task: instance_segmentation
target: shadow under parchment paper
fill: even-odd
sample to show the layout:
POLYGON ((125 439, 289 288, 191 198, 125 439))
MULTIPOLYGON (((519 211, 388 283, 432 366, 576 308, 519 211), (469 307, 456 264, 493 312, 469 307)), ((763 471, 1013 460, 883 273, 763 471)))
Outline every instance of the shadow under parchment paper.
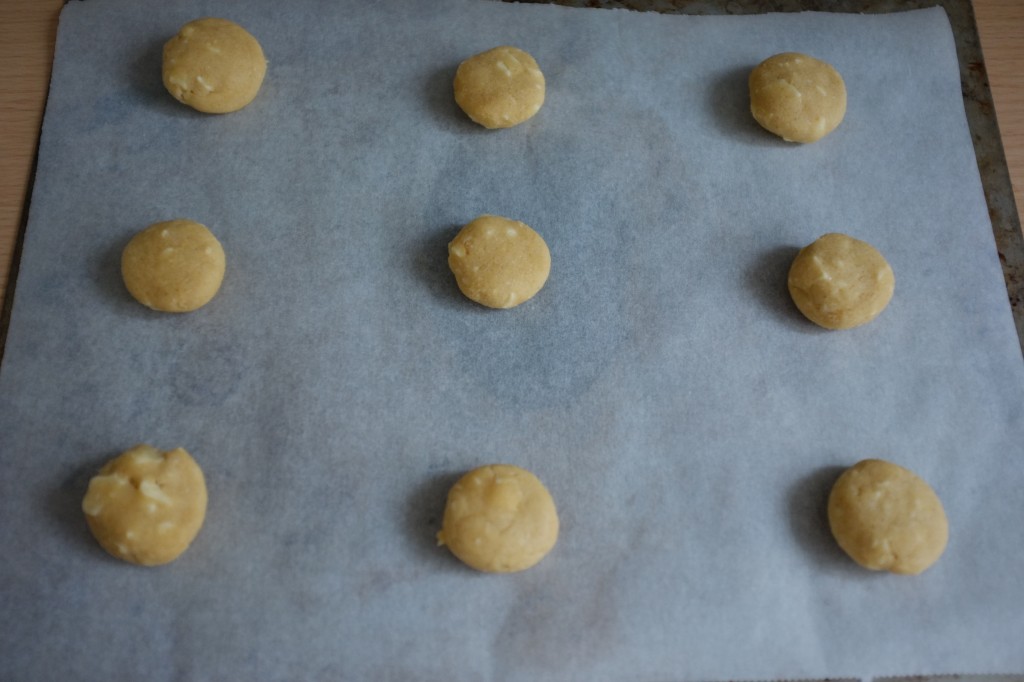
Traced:
POLYGON ((233 396, 251 369, 246 363, 247 355, 240 352, 238 344, 229 339, 197 335, 184 341, 173 359, 172 385, 175 398, 181 405, 200 406, 211 408, 220 407, 233 396))
POLYGON ((488 130, 472 121, 462 110, 454 100, 453 80, 459 64, 453 64, 447 67, 435 70, 425 79, 424 90, 424 100, 431 117, 444 128, 457 131, 462 134, 487 134, 488 130))
POLYGON ((99 253, 92 260, 95 265, 93 280, 100 294, 100 299, 106 301, 117 309, 118 313, 136 319, 146 318, 159 314, 134 300, 125 286, 121 273, 121 259, 123 250, 130 236, 122 240, 117 240, 98 248, 99 253))
POLYGON ((746 270, 744 280, 745 285, 759 305, 770 313, 780 322, 798 331, 814 334, 828 332, 805 318, 793 302, 788 290, 787 282, 788 272, 793 260, 800 251, 799 247, 779 246, 759 253, 746 270))
POLYGON ((522 590, 515 605, 505 616, 496 637, 496 657, 504 669, 516 669, 534 675, 533 679, 571 679, 576 662, 598 657, 603 653, 624 646, 618 634, 620 625, 616 616, 620 612, 619 594, 616 588, 622 567, 613 562, 595 568, 593 575, 578 577, 579 581, 588 583, 594 598, 575 600, 567 607, 555 597, 567 588, 551 578, 545 579, 544 572, 550 568, 543 561, 527 573, 522 574, 522 590), (563 637, 565 632, 579 632, 580 636, 572 639, 570 648, 563 637))
POLYGON ((164 87, 162 79, 163 47, 165 40, 161 39, 148 44, 136 52, 139 56, 135 61, 125 65, 126 79, 134 95, 146 106, 177 118, 198 118, 205 116, 184 105, 177 102, 164 87))
POLYGON ((471 570, 459 561, 445 548, 438 546, 436 535, 441 528, 448 492, 465 472, 436 473, 427 477, 415 489, 409 497, 405 509, 404 528, 410 548, 413 547, 423 560, 440 569, 446 568, 471 570))
POLYGON ((463 226, 453 225, 447 227, 435 229, 410 242, 409 264, 417 280, 423 284, 435 298, 446 306, 459 307, 464 303, 469 303, 458 289, 454 276, 447 264, 448 253, 447 246, 463 226))
POLYGON ((796 541, 814 563, 827 570, 841 573, 852 579, 862 579, 876 575, 857 566, 839 547, 832 535, 827 512, 828 500, 832 487, 845 468, 840 466, 827 466, 816 469, 798 480, 788 489, 786 502, 790 528, 796 541))
POLYGON ((56 527, 56 532, 66 538, 69 545, 78 551, 87 552, 95 556, 108 556, 92 536, 82 510, 82 501, 88 489, 90 481, 99 471, 106 462, 120 453, 113 453, 89 459, 66 475, 49 488, 46 495, 40 497, 45 511, 45 517, 56 527))
POLYGON ((713 79, 708 94, 707 105, 716 128, 725 135, 761 147, 788 147, 793 145, 763 129, 753 117, 750 111, 750 103, 748 77, 755 64, 747 68, 739 68, 724 72, 713 79))

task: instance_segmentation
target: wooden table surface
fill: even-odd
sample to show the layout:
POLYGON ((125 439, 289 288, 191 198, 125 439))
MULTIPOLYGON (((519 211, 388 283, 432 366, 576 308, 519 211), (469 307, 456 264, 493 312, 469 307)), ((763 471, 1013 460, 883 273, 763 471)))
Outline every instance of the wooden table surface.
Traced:
MULTIPOLYGON (((0 302, 4 296, 20 231, 27 216, 28 194, 46 95, 60 9, 65 0, 1 0, 0 5, 0 62, 4 67, 0 73, 0 302)), ((974 7, 999 125, 1019 214, 1024 205, 1024 0, 974 0, 974 7)))

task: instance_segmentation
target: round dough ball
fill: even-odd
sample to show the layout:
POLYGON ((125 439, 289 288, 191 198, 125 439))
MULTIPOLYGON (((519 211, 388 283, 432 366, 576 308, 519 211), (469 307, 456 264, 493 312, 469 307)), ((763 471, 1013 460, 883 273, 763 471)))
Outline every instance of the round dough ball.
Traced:
POLYGON ((197 309, 210 301, 220 288, 225 273, 225 255, 221 244, 205 226, 191 220, 173 220, 154 224, 135 235, 123 250, 121 264, 123 281, 131 295, 142 304, 155 310, 167 312, 187 312, 197 309))
POLYGON ((487 572, 513 572, 527 569, 539 562, 555 545, 559 530, 559 522, 555 505, 549 492, 535 475, 517 466, 496 464, 474 469, 463 476, 449 491, 441 530, 437 535, 438 545, 447 545, 454 555, 472 568, 487 572))
POLYGON ((812 322, 829 329, 848 329, 870 322, 888 305, 894 292, 895 281, 893 271, 883 256, 870 244, 842 234, 831 233, 823 236, 800 251, 792 263, 788 276, 788 289, 798 309, 812 322))
POLYGON ((149 445, 138 445, 108 462, 90 482, 82 505, 89 527, 101 546, 114 557, 136 564, 151 566, 171 562, 187 549, 203 525, 207 504, 207 491, 202 470, 182 447, 165 453, 149 445))
POLYGON ((527 120, 538 112, 545 100, 545 79, 534 58, 526 52, 515 47, 501 46, 470 57, 459 65, 454 80, 454 94, 457 104, 473 121, 489 129, 510 128, 527 120))
POLYGON ((265 76, 267 64, 262 48, 256 39, 242 27, 228 20, 217 18, 202 18, 187 23, 164 45, 162 76, 164 86, 175 99, 203 113, 227 113, 236 111, 246 106, 256 97, 265 76))
POLYGON ((858 463, 843 473, 835 483, 828 500, 828 515, 832 533, 840 546, 855 562, 870 570, 886 570, 900 574, 918 574, 935 563, 946 548, 948 537, 948 522, 941 502, 930 486, 911 471, 892 463, 875 459, 867 459, 858 463))
POLYGON ((448 263, 455 276, 459 289, 471 300, 491 308, 512 308, 532 298, 544 285, 549 275, 551 261, 548 246, 540 235, 522 222, 491 215, 482 215, 466 225, 448 246, 448 263))
POLYGON ((845 117, 847 99, 845 85, 839 73, 829 64, 810 56, 797 53, 782 53, 769 58, 754 68, 749 77, 749 87, 752 115, 762 127, 788 141, 807 143, 816 141, 833 131, 845 117))

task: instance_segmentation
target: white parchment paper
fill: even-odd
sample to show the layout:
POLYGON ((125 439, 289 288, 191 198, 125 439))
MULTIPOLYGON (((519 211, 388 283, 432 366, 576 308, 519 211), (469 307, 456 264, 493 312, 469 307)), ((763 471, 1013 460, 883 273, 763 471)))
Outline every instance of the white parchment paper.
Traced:
POLYGON ((31 212, 0 384, 0 675, 3 679, 296 680, 685 680, 1024 672, 1024 373, 963 110, 952 34, 942 9, 878 16, 812 14, 701 18, 458 0, 386 2, 88 0, 63 9, 31 212), (111 559, 92 541, 79 508, 88 480, 102 462, 138 442, 189 449, 206 471, 211 500, 206 525, 190 550, 169 567, 143 570, 111 559), (869 456, 911 467, 937 489, 950 518, 951 540, 941 562, 917 578, 870 573, 847 560, 829 536, 824 501, 838 471, 869 456), (433 543, 447 488, 463 471, 493 461, 527 466, 547 483, 559 507, 563 531, 554 552, 533 570, 507 577, 474 573, 433 543), (264 88, 252 106, 228 116, 199 115, 173 101, 160 86, 160 45, 185 22, 207 14, 235 19, 259 38, 271 62, 264 88), (829 231, 843 231, 879 247, 897 273, 896 297, 875 323, 847 332, 825 333, 800 317, 785 292, 785 273, 798 248, 829 231), (193 315, 158 315, 131 301, 119 278, 119 254, 130 235, 152 222, 179 217, 206 223, 226 247, 229 273, 216 300, 193 315), (446 266, 446 244, 460 226, 483 212, 521 219, 545 236, 553 256, 551 281, 533 301, 511 311, 488 311, 462 298, 446 266), (848 117, 835 133, 813 146, 788 145, 759 129, 747 112, 746 75, 764 57, 787 50, 807 52, 836 65, 849 87, 848 117), (451 79, 460 60, 501 43, 533 53, 547 77, 548 100, 536 118, 514 129, 488 132, 465 119, 451 98, 451 79))

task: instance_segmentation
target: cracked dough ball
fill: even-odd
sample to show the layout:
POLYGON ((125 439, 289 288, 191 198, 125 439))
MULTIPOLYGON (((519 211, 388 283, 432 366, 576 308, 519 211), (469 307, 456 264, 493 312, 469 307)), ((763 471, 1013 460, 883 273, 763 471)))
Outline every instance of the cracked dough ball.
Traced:
POLYGON ((884 257, 870 244, 842 234, 831 233, 823 236, 800 251, 792 263, 788 276, 788 289, 798 309, 811 321, 828 329, 848 329, 870 322, 888 305, 894 292, 895 281, 893 271, 884 257))
POLYGON ((749 77, 749 87, 752 115, 761 126, 787 141, 807 143, 817 141, 834 130, 845 117, 847 99, 845 85, 839 73, 829 64, 810 56, 797 53, 782 53, 769 58, 754 68, 749 77))
POLYGON ((225 273, 225 255, 221 244, 205 226, 191 220, 174 220, 153 224, 135 235, 124 248, 121 262, 122 276, 127 289, 136 300, 151 309, 167 312, 187 312, 195 310, 209 302, 220 288, 225 273))
POLYGON ((438 545, 446 545, 455 556, 474 569, 487 572, 513 572, 527 569, 539 562, 555 545, 559 530, 559 522, 555 505, 550 493, 536 476, 521 468, 510 465, 494 464, 474 469, 463 476, 449 491, 441 532, 437 534, 438 545))
POLYGON ((448 246, 448 263, 463 294, 472 300, 490 308, 512 308, 525 302, 537 294, 544 285, 550 272, 550 253, 543 237, 522 222, 491 215, 482 215, 464 226, 448 246))
POLYGON ((936 562, 946 547, 948 538, 948 523, 941 501, 929 485, 911 471, 892 463, 875 459, 867 459, 856 464, 841 475, 834 485, 828 501, 828 515, 832 533, 840 546, 855 562, 870 570, 885 570, 900 574, 919 574, 936 562))
POLYGON ((227 113, 236 111, 246 106, 256 97, 265 76, 267 64, 262 48, 256 39, 242 27, 228 20, 217 18, 202 18, 187 23, 164 45, 162 77, 165 88, 175 99, 203 113, 227 113))
POLYGON ((489 129, 510 128, 527 120, 538 112, 545 100, 545 79, 534 58, 526 52, 515 47, 501 46, 473 56, 461 63, 457 70, 454 81, 454 96, 459 107, 475 122, 489 129))
POLYGON ((108 462, 90 482, 82 507, 91 531, 101 546, 114 557, 133 563, 148 566, 164 564, 172 561, 188 548, 203 524, 207 505, 207 491, 202 470, 182 447, 165 453, 149 445, 138 445, 108 462))

